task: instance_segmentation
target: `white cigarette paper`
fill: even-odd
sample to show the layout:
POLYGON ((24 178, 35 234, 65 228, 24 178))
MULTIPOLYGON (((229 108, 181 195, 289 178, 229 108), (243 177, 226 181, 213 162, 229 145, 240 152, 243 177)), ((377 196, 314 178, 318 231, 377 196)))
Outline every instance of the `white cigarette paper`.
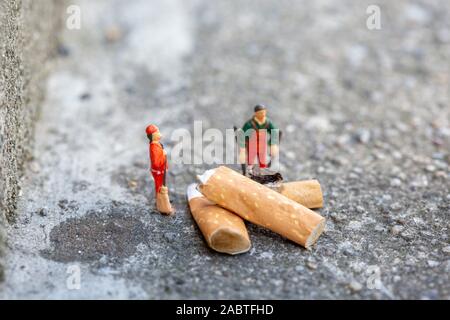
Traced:
POLYGON ((273 231, 307 248, 314 244, 323 231, 325 224, 325 218, 311 210, 279 193, 264 186, 226 167, 222 166, 215 169, 209 170, 203 175, 197 177, 201 183, 199 187, 200 192, 208 199, 222 207, 235 213, 244 219, 273 231))
POLYGON ((247 230, 244 221, 238 216, 225 209, 218 206, 203 196, 197 189, 197 184, 191 184, 187 190, 187 196, 192 215, 210 247, 219 252, 233 255, 246 252, 250 249, 251 244, 247 230))

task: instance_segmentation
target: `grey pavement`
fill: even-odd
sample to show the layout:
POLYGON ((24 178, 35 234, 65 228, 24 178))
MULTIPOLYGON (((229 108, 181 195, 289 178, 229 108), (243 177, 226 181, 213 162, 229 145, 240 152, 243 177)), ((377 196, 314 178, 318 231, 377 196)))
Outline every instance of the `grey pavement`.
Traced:
POLYGON ((279 1, 171 0, 95 1, 79 0, 83 18, 81 30, 65 30, 63 38, 64 54, 49 79, 47 97, 37 129, 34 160, 28 165, 18 206, 18 221, 9 227, 5 282, 0 285, 0 298, 91 298, 170 299, 174 298, 325 299, 450 299, 450 170, 450 8, 446 1, 380 1, 382 29, 369 31, 366 26, 368 1, 279 1), (226 256, 208 249, 188 210, 184 192, 197 174, 213 166, 171 164, 168 179, 176 212, 174 217, 161 216, 154 209, 152 183, 148 170, 148 151, 144 129, 149 122, 159 124, 169 153, 176 143, 170 136, 176 128, 192 130, 194 121, 202 121, 203 127, 224 130, 247 120, 255 103, 267 103, 271 117, 283 131, 281 170, 286 180, 317 178, 322 184, 326 204, 319 212, 327 218, 326 230, 312 250, 306 250, 270 231, 248 224, 253 249, 239 256, 226 256), (70 287, 76 268, 80 268, 80 289, 70 287))

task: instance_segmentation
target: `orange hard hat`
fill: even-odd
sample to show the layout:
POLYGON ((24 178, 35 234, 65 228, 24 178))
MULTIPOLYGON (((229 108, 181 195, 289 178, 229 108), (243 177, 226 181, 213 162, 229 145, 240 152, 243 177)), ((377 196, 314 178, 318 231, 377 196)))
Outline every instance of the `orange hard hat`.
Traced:
POLYGON ((159 128, 155 125, 151 124, 153 125, 149 125, 146 129, 146 133, 147 135, 152 134, 153 134, 158 131, 159 131, 159 128))

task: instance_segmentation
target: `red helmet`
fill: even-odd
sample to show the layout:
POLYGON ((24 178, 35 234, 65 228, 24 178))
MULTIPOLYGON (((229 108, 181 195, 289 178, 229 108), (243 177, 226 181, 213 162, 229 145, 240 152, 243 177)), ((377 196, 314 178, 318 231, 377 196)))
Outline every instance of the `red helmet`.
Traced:
POLYGON ((146 129, 146 133, 147 135, 152 134, 153 134, 158 131, 159 131, 159 128, 155 125, 149 125, 146 129))

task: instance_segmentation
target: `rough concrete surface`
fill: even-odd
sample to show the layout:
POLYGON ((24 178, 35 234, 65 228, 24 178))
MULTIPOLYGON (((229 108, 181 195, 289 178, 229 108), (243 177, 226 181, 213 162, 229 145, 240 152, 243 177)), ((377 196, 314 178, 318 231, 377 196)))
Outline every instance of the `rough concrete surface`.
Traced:
POLYGON ((450 299, 450 276, 449 211, 450 207, 449 98, 450 13, 447 1, 380 1, 382 30, 367 30, 366 25, 368 1, 282 1, 176 0, 93 1, 79 0, 83 18, 81 30, 64 31, 65 56, 48 81, 48 96, 36 131, 35 160, 29 164, 18 208, 18 221, 8 228, 9 243, 5 282, 0 288, 0 298, 115 298, 152 299, 176 298, 371 299, 450 299), (154 121, 162 128, 168 152, 175 146, 170 134, 179 127, 193 131, 193 121, 203 121, 203 128, 227 129, 241 124, 250 116, 253 105, 260 102, 269 104, 271 117, 283 130, 281 169, 286 180, 318 178, 325 193, 325 207, 319 212, 327 218, 326 231, 310 252, 270 231, 248 224, 253 247, 249 253, 236 256, 223 255, 208 249, 188 210, 184 194, 186 186, 211 165, 171 165, 168 179, 176 215, 168 218, 155 213, 144 126, 154 121), (80 270, 80 289, 71 286, 76 268, 80 270))
POLYGON ((48 0, 43 1, 19 0, 0 0, 0 7, 0 108, 0 257, 3 250, 4 236, 4 227, 7 219, 12 221, 20 188, 20 179, 24 163, 31 155, 30 151, 34 125, 45 90, 45 81, 49 68, 48 62, 57 45, 57 33, 59 29, 61 8, 64 1, 48 0))

